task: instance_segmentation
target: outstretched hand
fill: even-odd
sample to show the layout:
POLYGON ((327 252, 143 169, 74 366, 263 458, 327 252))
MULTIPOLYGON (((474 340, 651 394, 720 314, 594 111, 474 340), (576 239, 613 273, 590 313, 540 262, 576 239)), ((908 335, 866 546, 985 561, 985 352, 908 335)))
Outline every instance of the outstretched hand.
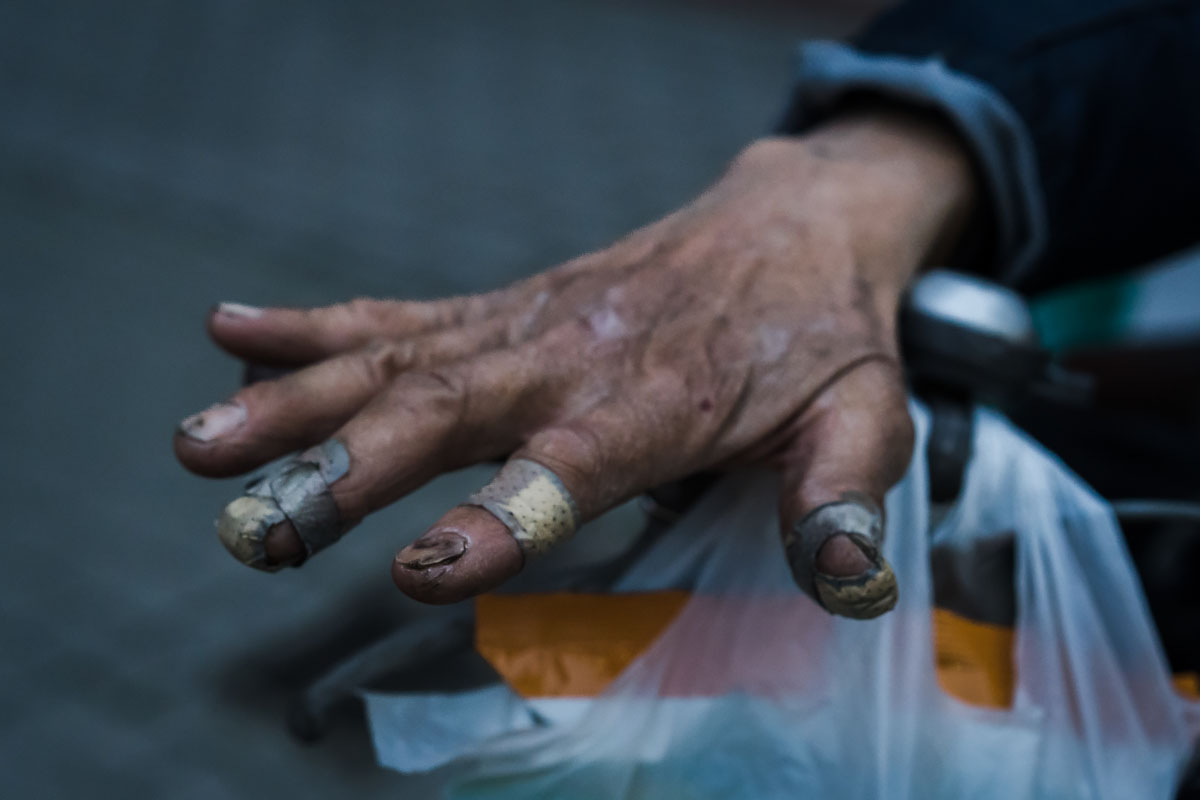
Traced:
POLYGON ((220 305, 208 319, 210 335, 226 351, 250 362, 297 367, 289 375, 244 387, 230 399, 184 421, 175 437, 176 456, 190 470, 209 477, 242 474, 290 452, 334 439, 349 458, 344 468, 279 501, 280 515, 256 517, 261 545, 266 566, 299 563, 313 548, 297 532, 305 491, 323 492, 329 511, 302 524, 344 529, 446 471, 489 460, 510 459, 498 482, 449 512, 395 558, 391 573, 402 590, 423 601, 448 603, 491 589, 520 570, 527 555, 633 495, 696 472, 762 462, 782 471, 780 515, 789 561, 800 585, 833 612, 872 617, 895 604, 896 580, 878 550, 884 492, 902 476, 911 454, 912 435, 896 342, 896 314, 902 292, 915 271, 953 246, 973 203, 971 166, 955 138, 936 121, 894 110, 864 110, 841 116, 801 138, 760 140, 746 149, 713 186, 689 205, 611 245, 496 292, 428 302, 365 300, 307 310, 220 305))

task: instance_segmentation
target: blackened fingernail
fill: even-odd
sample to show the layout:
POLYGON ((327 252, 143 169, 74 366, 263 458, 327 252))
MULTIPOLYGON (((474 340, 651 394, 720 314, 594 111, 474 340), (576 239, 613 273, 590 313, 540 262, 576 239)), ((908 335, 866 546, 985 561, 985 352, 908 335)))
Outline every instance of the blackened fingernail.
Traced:
POLYGON ((247 410, 241 403, 223 402, 212 406, 206 410, 190 416, 180 422, 179 429, 186 436, 194 440, 206 443, 227 435, 242 425, 247 419, 247 410))
POLYGON ((450 564, 456 561, 466 552, 468 544, 466 538, 455 532, 443 530, 426 534, 402 550, 396 557, 397 562, 410 569, 424 570, 434 566, 450 564))

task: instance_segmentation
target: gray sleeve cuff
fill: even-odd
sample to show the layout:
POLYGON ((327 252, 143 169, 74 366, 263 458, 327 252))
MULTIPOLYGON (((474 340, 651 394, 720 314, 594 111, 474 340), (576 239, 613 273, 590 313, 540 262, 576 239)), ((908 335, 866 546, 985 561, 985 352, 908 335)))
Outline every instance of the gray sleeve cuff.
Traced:
POLYGON ((799 45, 795 64, 798 81, 782 130, 793 134, 818 122, 846 93, 868 91, 944 112, 971 149, 986 185, 995 219, 996 243, 995 276, 1011 285, 1025 277, 1046 244, 1046 220, 1035 154, 1030 135, 1014 109, 998 92, 980 81, 948 69, 938 56, 920 60, 901 56, 868 54, 839 43, 818 40, 799 45))

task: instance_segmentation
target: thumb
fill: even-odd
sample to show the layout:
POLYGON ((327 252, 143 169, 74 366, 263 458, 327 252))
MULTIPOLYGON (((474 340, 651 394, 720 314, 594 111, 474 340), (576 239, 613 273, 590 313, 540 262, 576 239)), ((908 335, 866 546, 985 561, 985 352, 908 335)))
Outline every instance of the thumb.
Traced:
POLYGON ((883 496, 904 475, 912 452, 914 434, 899 366, 890 362, 870 360, 838 378, 811 404, 801 421, 799 432, 785 455, 780 513, 787 556, 797 585, 831 613, 859 619, 874 618, 893 608, 898 598, 896 575, 880 551, 884 530, 883 496))

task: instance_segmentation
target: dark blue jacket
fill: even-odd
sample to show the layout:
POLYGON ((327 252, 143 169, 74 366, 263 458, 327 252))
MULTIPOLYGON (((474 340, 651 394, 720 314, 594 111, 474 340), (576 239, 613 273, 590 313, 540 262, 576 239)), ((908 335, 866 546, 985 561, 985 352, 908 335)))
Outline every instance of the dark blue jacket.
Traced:
MULTIPOLYGON (((1018 226, 1008 237, 1038 239, 1027 264, 1009 281, 1028 291, 1137 266, 1200 241, 1200 0, 913 0, 880 15, 854 41, 856 52, 868 58, 896 57, 937 62, 947 73, 990 87, 1018 117, 1025 131, 1003 131, 997 148, 1011 147, 1017 161, 989 165, 992 203, 1026 206, 1027 221, 1001 220, 1001 225, 1018 226), (1006 197, 1006 171, 1019 170, 1021 146, 1032 152, 1034 190, 1010 189, 1026 199, 1006 197)), ((961 118, 952 101, 932 103, 961 118)), ((793 128, 804 125, 805 114, 793 115, 793 128)), ((1011 218, 1014 209, 1000 209, 1011 218)))

